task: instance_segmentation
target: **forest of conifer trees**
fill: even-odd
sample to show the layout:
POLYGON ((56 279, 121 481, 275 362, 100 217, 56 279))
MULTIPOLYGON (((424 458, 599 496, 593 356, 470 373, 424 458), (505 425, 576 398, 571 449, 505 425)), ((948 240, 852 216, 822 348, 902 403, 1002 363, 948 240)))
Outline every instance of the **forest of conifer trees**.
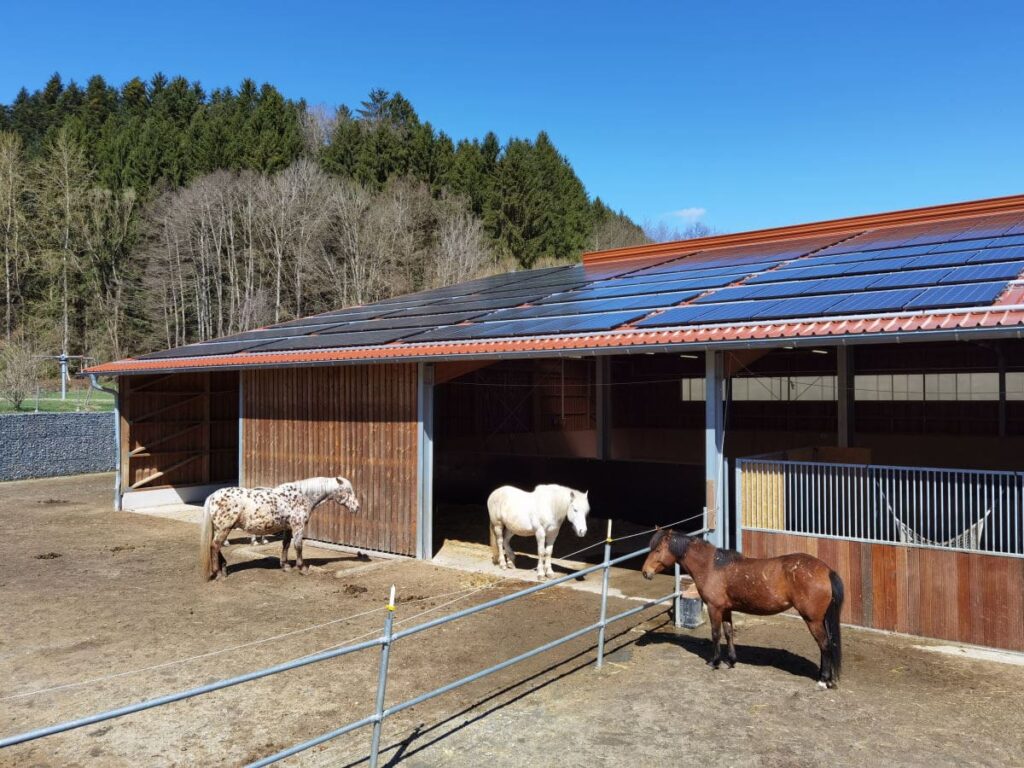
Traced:
POLYGON ((147 81, 135 78, 117 88, 95 75, 83 87, 54 75, 40 91, 22 90, 10 105, 0 105, 0 252, 3 262, 2 335, 9 343, 30 343, 36 350, 114 358, 238 331, 328 309, 455 282, 486 272, 570 262, 583 251, 644 242, 641 227, 590 195, 546 134, 501 142, 495 134, 456 141, 421 119, 403 95, 375 89, 356 109, 329 110, 286 98, 272 85, 244 81, 239 88, 207 91, 198 83, 157 75, 147 81))

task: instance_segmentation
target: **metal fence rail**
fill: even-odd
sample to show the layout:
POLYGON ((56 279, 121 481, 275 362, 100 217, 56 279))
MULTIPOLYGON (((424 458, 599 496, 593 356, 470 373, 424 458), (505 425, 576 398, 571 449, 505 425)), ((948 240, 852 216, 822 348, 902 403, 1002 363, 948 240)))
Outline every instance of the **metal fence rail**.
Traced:
POLYGON ((865 465, 779 460, 761 457, 737 460, 737 477, 744 530, 776 531, 878 543, 890 543, 1024 557, 1024 474, 1012 472, 878 465, 865 465))
POLYGON ((622 620, 662 603, 674 602, 676 627, 680 626, 681 575, 677 564, 673 592, 612 616, 607 617, 608 576, 611 567, 647 554, 647 547, 612 559, 609 523, 609 536, 604 545, 604 562, 574 572, 397 632, 392 631, 395 612, 395 594, 392 586, 382 635, 373 639, 303 657, 253 672, 54 725, 33 730, 0 739, 0 749, 194 697, 319 662, 375 647, 381 649, 375 712, 250 764, 250 768, 266 766, 366 726, 374 725, 369 757, 372 768, 378 765, 382 725, 387 717, 594 632, 598 632, 596 667, 602 667, 605 647, 605 628, 611 623, 622 620), (519 655, 399 703, 385 707, 390 648, 395 642, 435 627, 456 621, 598 571, 603 571, 600 617, 597 621, 519 655))

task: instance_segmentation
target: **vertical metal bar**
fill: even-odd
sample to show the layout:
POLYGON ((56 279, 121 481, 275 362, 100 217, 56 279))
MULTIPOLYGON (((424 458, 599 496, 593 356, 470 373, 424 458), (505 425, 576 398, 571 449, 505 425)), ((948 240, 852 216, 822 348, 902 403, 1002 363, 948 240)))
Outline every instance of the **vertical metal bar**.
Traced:
POLYGON ((385 619, 384 636, 381 651, 378 685, 376 699, 375 719, 373 729, 370 758, 370 768, 377 768, 378 763, 380 739, 384 716, 384 706, 392 631, 395 607, 395 586, 392 585, 385 619))
POLYGON ((735 493, 734 494, 734 518, 735 540, 735 549, 742 553, 743 506, 744 502, 743 485, 744 472, 746 468, 746 464, 741 460, 737 460, 734 476, 735 493))
MULTIPOLYGON (((598 648, 596 664, 596 668, 600 669, 603 665, 606 630, 607 601, 610 571, 612 532, 612 522, 610 518, 607 522, 607 530, 604 548, 604 565, 602 579, 602 586, 600 610, 600 619, 598 633, 598 648)), ((678 607, 676 620, 678 621, 678 607)))
POLYGON ((682 606, 681 599, 681 570, 679 562, 677 560, 674 565, 674 580, 675 588, 674 611, 674 624, 676 628, 682 628, 681 612, 682 606))
POLYGON ((417 457, 418 483, 416 554, 418 559, 430 559, 432 555, 433 538, 432 533, 434 460, 433 443, 434 379, 434 366, 428 363, 420 363, 418 367, 417 386, 418 453, 417 457))
POLYGON ((705 393, 706 397, 705 420, 705 491, 706 503, 709 508, 704 527, 709 527, 707 517, 714 517, 714 528, 708 539, 717 547, 723 546, 722 497, 723 425, 722 420, 722 381, 724 377, 723 353, 709 349, 705 354, 705 393))

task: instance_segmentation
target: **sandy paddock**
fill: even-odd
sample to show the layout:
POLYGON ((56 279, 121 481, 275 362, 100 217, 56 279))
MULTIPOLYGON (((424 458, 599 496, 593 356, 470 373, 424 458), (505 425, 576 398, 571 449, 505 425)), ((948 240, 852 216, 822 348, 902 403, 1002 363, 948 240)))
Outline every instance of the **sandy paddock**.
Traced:
MULTIPOLYGON (((819 692, 813 683, 817 650, 801 623, 787 618, 744 618, 737 629, 740 667, 712 672, 705 667, 709 630, 675 631, 658 608, 615 630, 605 670, 592 671, 593 641, 589 637, 403 713, 384 726, 389 764, 409 766, 576 766, 674 764, 757 766, 884 765, 1024 765, 1023 666, 932 652, 925 641, 849 629, 844 632, 845 674, 840 690, 819 692)), ((109 475, 0 484, 0 521, 4 556, 0 566, 0 732, 6 735, 269 665, 379 631, 388 587, 399 586, 398 620, 413 623, 520 588, 524 583, 406 560, 375 560, 309 547, 314 572, 305 577, 276 569, 277 544, 253 547, 240 537, 227 551, 232 573, 225 582, 201 583, 195 571, 197 529, 184 521, 109 511, 109 475)), ((0 752, 1 766, 237 766, 371 712, 379 653, 376 649, 0 752)), ((566 633, 597 616, 598 598, 591 593, 559 587, 395 645, 387 700, 394 703, 566 633)), ((287 765, 356 765, 366 756, 370 733, 365 729, 293 759, 287 765)), ((611 611, 634 604, 617 598, 611 611)))

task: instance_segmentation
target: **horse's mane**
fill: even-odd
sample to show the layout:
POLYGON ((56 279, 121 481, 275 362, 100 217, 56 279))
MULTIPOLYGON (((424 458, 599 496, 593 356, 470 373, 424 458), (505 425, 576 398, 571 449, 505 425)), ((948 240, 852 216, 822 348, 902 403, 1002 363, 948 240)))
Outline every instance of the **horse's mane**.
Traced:
POLYGON ((305 495, 309 495, 324 496, 333 491, 336 484, 336 478, 330 477, 314 477, 285 483, 276 488, 280 488, 284 486, 294 487, 305 495))
POLYGON ((650 545, 652 551, 658 547, 666 536, 670 536, 668 544, 669 550, 672 555, 678 558, 683 557, 692 539, 689 535, 680 534, 672 529, 659 529, 652 538, 650 545))

